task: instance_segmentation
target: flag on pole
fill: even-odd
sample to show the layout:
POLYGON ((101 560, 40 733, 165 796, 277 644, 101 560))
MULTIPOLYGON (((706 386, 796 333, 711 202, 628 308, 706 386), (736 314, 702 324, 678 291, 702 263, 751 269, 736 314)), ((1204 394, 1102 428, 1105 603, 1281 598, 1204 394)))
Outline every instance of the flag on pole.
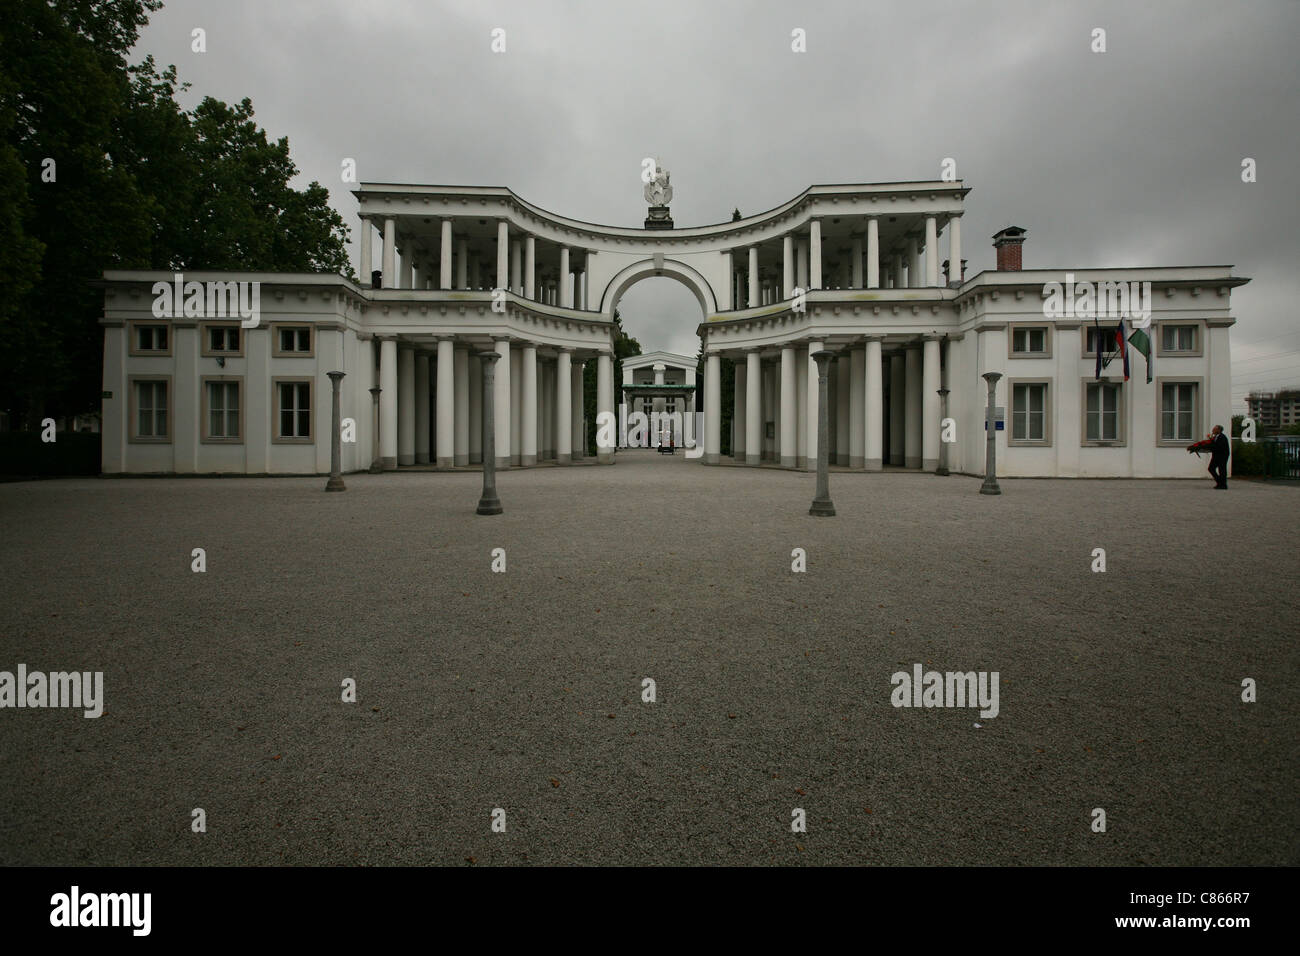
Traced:
POLYGON ((1151 384, 1153 377, 1154 352, 1150 336, 1146 329, 1136 328, 1131 333, 1128 340, 1135 350, 1143 354, 1146 360, 1146 382, 1151 384))
POLYGON ((1122 359, 1124 381, 1128 382, 1130 375, 1129 362, 1126 339, 1125 319, 1121 318, 1117 327, 1116 334, 1116 348, 1122 359))
POLYGON ((1102 333, 1100 326, 1094 314, 1095 344, 1096 351, 1095 374, 1095 379, 1100 380, 1102 371, 1105 363, 1103 359, 1103 354, 1105 351, 1105 338, 1102 333))

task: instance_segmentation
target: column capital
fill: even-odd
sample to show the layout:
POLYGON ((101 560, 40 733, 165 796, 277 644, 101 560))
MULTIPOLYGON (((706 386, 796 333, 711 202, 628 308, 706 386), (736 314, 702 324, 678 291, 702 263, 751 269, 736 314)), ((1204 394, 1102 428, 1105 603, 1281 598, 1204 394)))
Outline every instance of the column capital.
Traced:
POLYGON ((941 341, 947 336, 937 333, 929 333, 922 335, 922 340, 927 342, 930 341, 941 341))
POLYGON ((863 340, 864 344, 868 342, 876 341, 883 342, 885 335, 883 334, 868 334, 863 336, 863 340))

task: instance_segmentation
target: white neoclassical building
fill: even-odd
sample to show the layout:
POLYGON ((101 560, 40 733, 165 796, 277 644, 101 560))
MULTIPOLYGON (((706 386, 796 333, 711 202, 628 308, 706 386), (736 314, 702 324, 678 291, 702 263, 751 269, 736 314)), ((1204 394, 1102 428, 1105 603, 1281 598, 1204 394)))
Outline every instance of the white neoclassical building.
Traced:
MULTIPOLYGON (((684 436, 693 441, 698 435, 689 421, 695 412, 696 360, 691 357, 660 351, 623 358, 620 419, 638 411, 649 424, 646 444, 652 446, 667 445, 683 447, 684 436)), ((620 448, 629 445, 628 430, 620 420, 618 435, 620 448)))
MULTIPOLYGON (((1199 476, 1204 465, 1182 449, 1214 424, 1229 424, 1231 289, 1246 282, 1227 266, 1021 269, 1025 230, 1012 227, 996 235, 996 268, 966 274, 960 228, 967 187, 957 181, 814 186, 765 213, 721 224, 676 228, 663 205, 654 205, 643 228, 596 225, 550 213, 499 187, 364 184, 354 191, 361 211, 360 286, 336 275, 186 272, 172 310, 159 310, 156 288, 178 281, 171 273, 118 271, 104 273, 103 472, 324 474, 330 468, 330 371, 342 371, 343 470, 470 466, 482 460, 481 350, 496 350, 494 420, 498 467, 565 463, 584 456, 583 368, 596 362, 598 411, 618 420, 612 358, 613 312, 624 292, 643 279, 663 275, 684 284, 698 301, 705 370, 698 399, 692 358, 656 353, 628 363, 624 387, 677 385, 704 411, 705 463, 718 463, 721 446, 721 362, 736 363, 732 449, 736 460, 810 469, 817 461, 816 352, 832 349, 830 455, 847 468, 936 470, 943 448, 953 472, 983 473, 986 372, 997 372, 996 404, 1005 409, 1005 429, 997 432, 999 474, 1009 476, 1199 476), (1127 382, 1117 361, 1096 378, 1097 325, 1084 309, 1061 311, 1049 288, 1070 281, 1090 288, 1149 282, 1155 378, 1148 384, 1144 358, 1134 354, 1127 382), (213 286, 256 282, 261 304, 256 324, 213 308, 213 286)), ((613 429, 598 459, 614 460, 613 429)))

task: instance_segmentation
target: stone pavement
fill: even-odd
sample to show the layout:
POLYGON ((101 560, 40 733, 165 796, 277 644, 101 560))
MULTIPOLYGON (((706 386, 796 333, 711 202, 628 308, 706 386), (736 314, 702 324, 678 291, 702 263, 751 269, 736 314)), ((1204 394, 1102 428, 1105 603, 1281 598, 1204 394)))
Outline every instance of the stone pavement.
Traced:
POLYGON ((348 475, 346 494, 323 494, 324 479, 92 479, 0 484, 1 669, 104 671, 105 706, 98 720, 67 710, 0 709, 0 863, 53 864, 1297 864, 1298 490, 1237 480, 1223 497, 1206 481, 1004 480, 1002 497, 979 496, 979 479, 896 473, 832 475, 837 518, 810 518, 813 474, 716 467, 648 452, 621 452, 617 466, 500 472, 501 517, 476 517, 477 473, 348 475), (925 669, 1000 673, 1000 712, 891 706, 892 673, 925 669), (1244 677, 1258 681, 1258 703, 1240 701, 1244 677), (339 701, 344 678, 357 680, 358 703, 339 701), (207 833, 190 832, 192 808, 206 810, 207 833), (807 573, 791 573, 792 549, 806 549, 807 573), (191 572, 191 549, 206 549, 206 573, 191 572), (807 833, 791 833, 793 809, 806 810, 807 833), (1107 572, 1091 572, 1094 548, 1106 549, 1107 572), (492 549, 506 549, 506 572, 492 573, 492 549), (490 813, 504 808, 507 832, 492 833, 490 813), (1107 832, 1090 830, 1095 807, 1107 811, 1107 832), (655 680, 656 703, 641 702, 645 677, 655 680))

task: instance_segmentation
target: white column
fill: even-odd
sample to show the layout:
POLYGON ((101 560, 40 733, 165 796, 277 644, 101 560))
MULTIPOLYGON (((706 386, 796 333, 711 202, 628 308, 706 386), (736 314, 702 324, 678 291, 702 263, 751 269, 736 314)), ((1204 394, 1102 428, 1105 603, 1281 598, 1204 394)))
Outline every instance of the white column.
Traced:
POLYGON ((905 437, 905 407, 906 403, 905 362, 902 352, 895 351, 890 355, 890 417, 889 464, 901 467, 904 463, 905 437))
POLYGON ((917 288, 922 286, 919 244, 916 237, 909 237, 906 244, 908 277, 906 285, 910 288, 917 288))
POLYGON ((573 303, 570 269, 570 249, 564 245, 560 250, 559 285, 559 305, 564 308, 573 308, 573 303))
POLYGON ((396 256, 395 221, 392 217, 384 219, 384 228, 382 258, 382 277, 381 286, 386 289, 395 288, 397 279, 395 255, 396 256))
POLYGON ((469 354, 465 348, 455 349, 454 360, 454 465, 465 466, 469 464, 469 411, 470 407, 469 368, 469 354))
POLYGON ((809 286, 809 271, 808 267, 809 253, 808 240, 801 237, 796 240, 797 256, 797 284, 807 292, 809 286))
POLYGON ((784 299, 792 298, 792 290, 795 284, 795 278, 796 266, 794 254, 794 243, 792 234, 787 234, 783 237, 782 248, 782 292, 784 299))
POLYGON ((939 285, 939 261, 937 223, 936 216, 926 216, 925 237, 926 263, 925 271, 926 277, 926 286, 935 287, 939 285))
POLYGON ((436 416, 436 465, 446 469, 454 464, 455 444, 455 377, 454 340, 450 337, 439 338, 437 347, 436 416))
POLYGON ((842 352, 836 361, 835 394, 835 464, 848 467, 850 454, 851 381, 851 353, 842 352))
POLYGON ((380 400, 380 454, 382 467, 386 470, 392 470, 397 467, 398 443, 398 395, 397 344, 395 339, 387 338, 380 342, 380 386, 382 390, 380 400))
POLYGON ((961 219, 959 215, 952 215, 949 220, 949 278, 959 282, 963 280, 961 261, 961 219))
POLYGON ((732 425, 732 458, 738 462, 745 462, 747 431, 747 407, 748 391, 747 386, 748 364, 734 363, 733 374, 734 391, 732 425))
POLYGON ((400 348, 398 355, 398 465, 414 465, 415 419, 415 354, 411 348, 400 348))
POLYGON ((704 459, 706 464, 717 464, 720 456, 721 402, 720 373, 720 360, 717 352, 710 352, 706 355, 705 370, 705 430, 704 459))
POLYGON ((901 253, 896 253, 892 258, 892 288, 903 288, 903 258, 901 253))
POLYGON ((758 259, 758 249, 757 245, 750 245, 748 252, 748 287, 747 308, 754 308, 760 304, 759 274, 758 259))
POLYGON ((861 236, 855 234, 852 238, 851 261, 851 289, 863 289, 863 242, 861 236))
POLYGON ((584 363, 573 361, 570 369, 571 379, 571 396, 570 403, 572 419, 571 426, 572 453, 575 461, 585 458, 586 437, 583 428, 584 402, 584 363))
POLYGON ((510 241, 510 288, 516 295, 522 295, 522 243, 517 238, 510 241))
POLYGON ((780 370, 780 390, 777 404, 780 410, 780 463, 783 468, 796 468, 797 447, 795 391, 796 387, 796 357, 795 348, 791 345, 782 347, 780 370))
POLYGON ((363 217, 360 221, 359 245, 360 259, 359 268, 360 272, 359 277, 361 285, 365 288, 370 288, 371 284, 373 242, 372 228, 369 220, 363 217))
POLYGON ((523 270, 524 274, 524 297, 530 299, 536 299, 536 282, 535 237, 530 235, 525 237, 525 254, 523 270))
POLYGON ((867 288, 873 289, 880 287, 879 262, 880 258, 878 220, 874 217, 867 220, 867 288))
POLYGON ((501 357, 497 362, 494 376, 494 420, 496 469, 504 469, 510 466, 512 459, 511 430, 511 351, 509 338, 501 338, 494 341, 495 349, 501 357))
POLYGON ((482 361, 471 354, 468 361, 469 375, 468 427, 469 431, 468 464, 482 464, 483 409, 482 404, 482 361))
POLYGON ((429 354, 421 349, 415 356, 415 464, 428 464, 430 449, 430 369, 429 354))
POLYGON ((922 463, 922 445, 923 387, 921 349, 915 345, 909 345, 905 351, 905 363, 906 391, 905 398, 906 420, 904 424, 904 463, 906 468, 920 468, 922 463))
POLYGON ((805 419, 807 432, 806 453, 808 469, 815 471, 817 466, 818 449, 818 415, 819 379, 817 366, 813 355, 823 350, 823 343, 818 341, 810 341, 808 345, 807 374, 807 394, 805 419))
MULTIPOLYGON (((617 419, 614 406, 613 381, 613 365, 611 352, 601 352, 598 357, 597 378, 597 437, 600 437, 600 416, 605 415, 614 416, 615 430, 617 426, 617 419)), ((617 444, 618 436, 614 435, 610 447, 597 446, 597 458, 601 464, 611 464, 614 460, 614 444, 617 444)))
POLYGON ((401 270, 401 289, 414 289, 415 264, 414 260, 415 254, 413 241, 408 241, 402 248, 401 257, 402 261, 401 270))
POLYGON ((866 349, 854 348, 851 352, 849 387, 849 468, 857 470, 864 469, 865 406, 866 390, 865 378, 866 374, 865 356, 866 349))
POLYGON ((746 384, 747 386, 745 463, 755 465, 761 462, 763 431, 762 377, 761 358, 757 349, 748 351, 746 384))
POLYGON ((941 383, 940 341, 937 336, 926 336, 923 345, 922 401, 923 416, 922 435, 922 468, 926 471, 936 471, 939 462, 941 403, 938 393, 941 383))
POLYGON ((807 441, 807 405, 809 360, 807 356, 807 349, 804 345, 798 349, 796 355, 796 383, 793 396, 795 407, 797 469, 806 469, 809 463, 807 441))
POLYGON ((568 463, 572 460, 573 430, 572 409, 573 379, 571 369, 571 354, 569 349, 560 349, 557 359, 555 382, 555 396, 557 435, 555 443, 557 462, 568 463))
POLYGON ((864 424, 865 444, 863 465, 867 471, 875 472, 883 470, 883 390, 882 339, 878 335, 867 338, 864 362, 864 424))
MULTIPOLYGON (((468 244, 466 239, 462 238, 456 242, 456 289, 463 290, 468 287, 468 244)), ((499 442, 501 436, 497 436, 499 442)))
POLYGON ((810 288, 821 289, 823 284, 822 267, 822 250, 821 227, 820 219, 811 219, 810 224, 810 239, 809 243, 810 255, 810 288))
POLYGON ((510 357, 511 368, 510 373, 511 380, 510 403, 510 431, 511 465, 522 466, 522 348, 514 348, 510 357))
POLYGON ((538 449, 537 362, 536 344, 526 341, 522 348, 521 403, 521 465, 526 466, 536 465, 538 449))
POLYGON ((452 234, 452 219, 442 219, 440 229, 439 287, 444 290, 452 289, 452 273, 453 257, 452 234))
POLYGON ((497 255, 496 288, 503 290, 509 288, 510 271, 509 254, 509 232, 507 220, 502 219, 497 222, 497 255))

